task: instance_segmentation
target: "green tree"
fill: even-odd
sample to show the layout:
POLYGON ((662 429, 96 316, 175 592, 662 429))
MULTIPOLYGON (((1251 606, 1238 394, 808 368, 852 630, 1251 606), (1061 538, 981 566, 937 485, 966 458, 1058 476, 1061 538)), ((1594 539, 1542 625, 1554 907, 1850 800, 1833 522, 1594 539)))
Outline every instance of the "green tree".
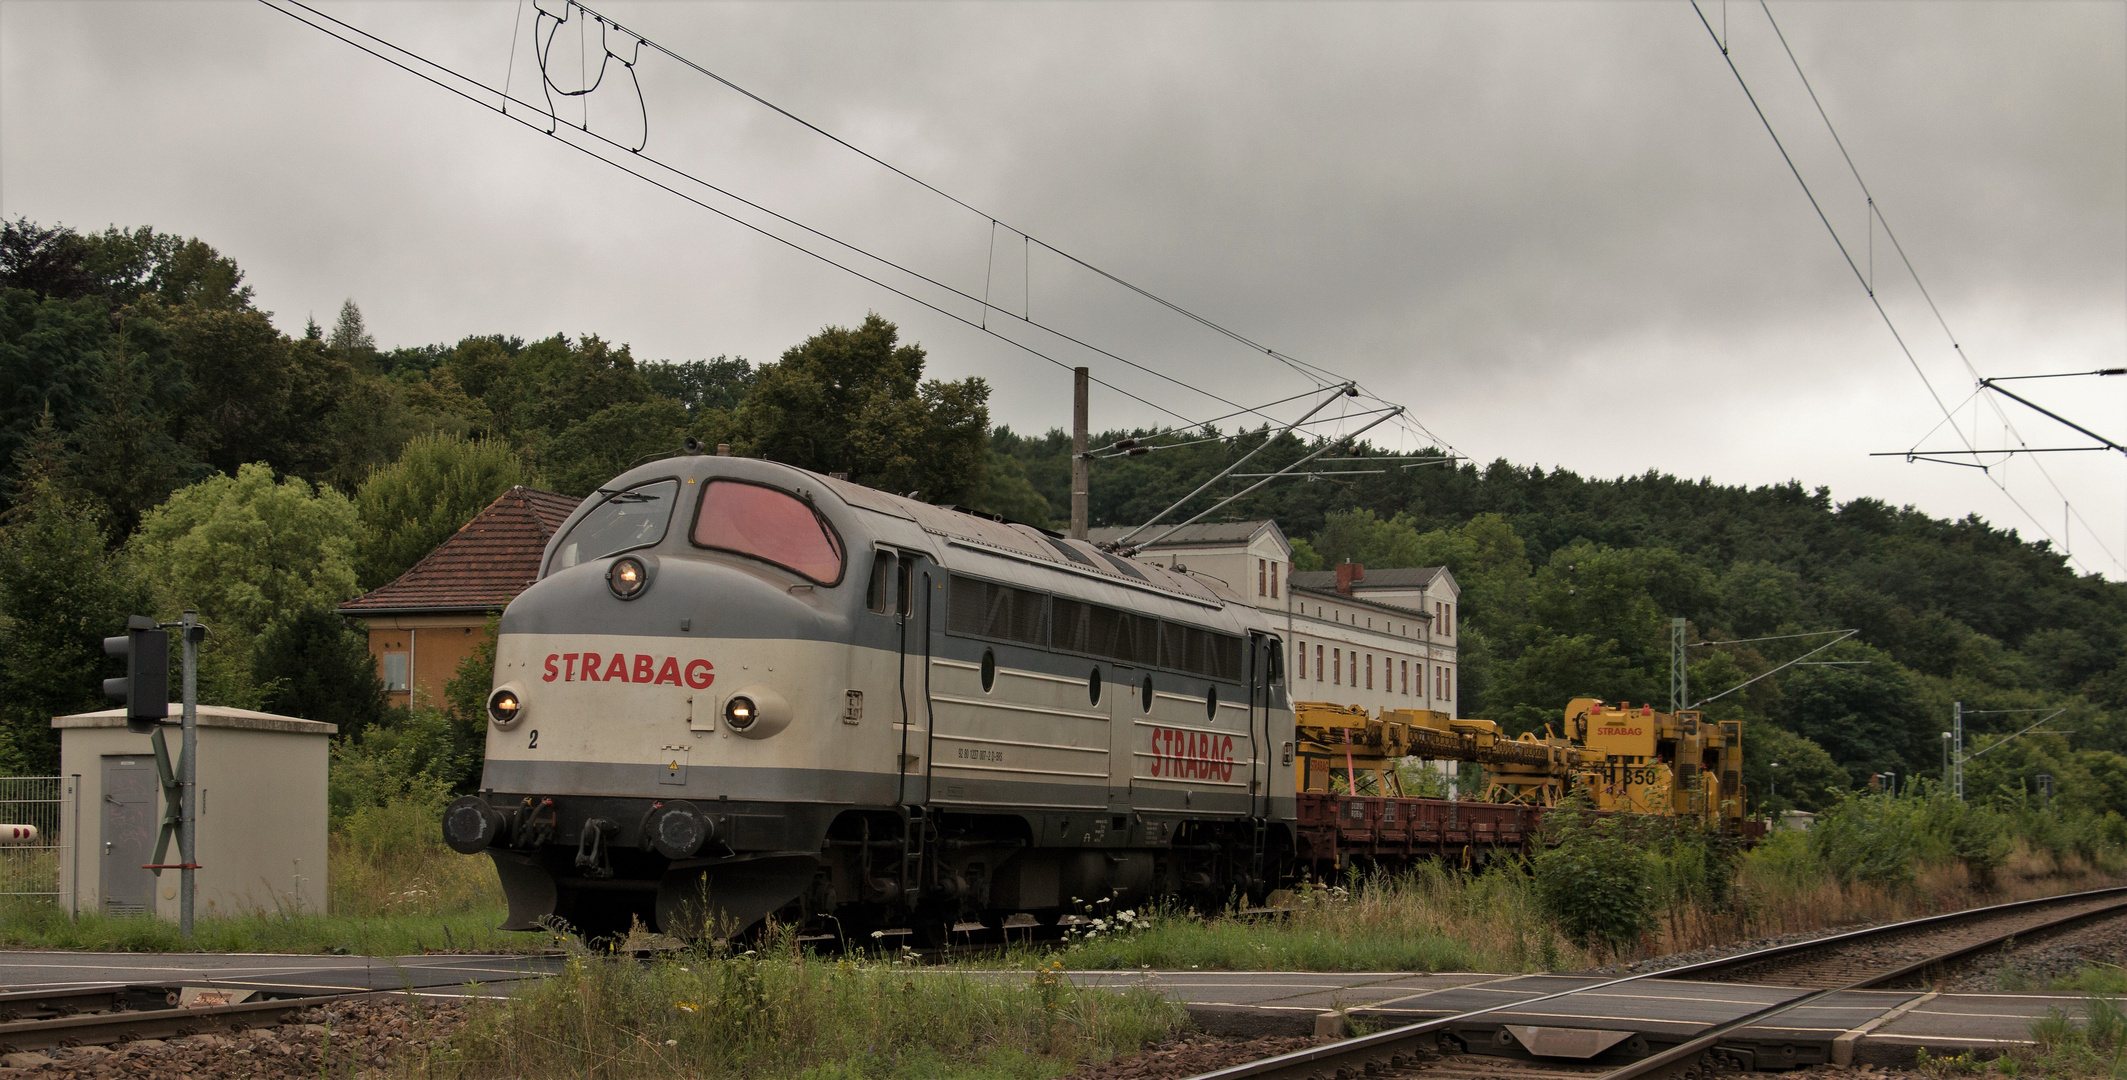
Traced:
POLYGON ((445 435, 417 438, 408 443, 395 463, 373 473, 356 492, 355 502, 363 527, 357 551, 358 581, 369 590, 395 579, 512 487, 527 481, 520 457, 502 442, 445 435))
POLYGON ((719 356, 709 360, 645 363, 640 367, 651 392, 682 404, 690 418, 697 418, 706 412, 716 410, 728 412, 737 408, 751 391, 759 374, 746 359, 719 356))
POLYGON ((252 678, 252 649, 260 633, 273 623, 312 608, 330 608, 359 593, 354 565, 359 518, 353 503, 330 487, 315 488, 297 477, 276 483, 270 467, 247 463, 235 477, 217 476, 182 489, 149 514, 127 548, 142 571, 159 610, 197 609, 214 634, 202 658, 202 700, 250 707, 261 702, 261 688, 252 678))
POLYGON ((0 663, 0 774, 51 775, 58 770, 58 742, 48 723, 53 716, 109 707, 101 692, 101 679, 117 673, 102 653, 101 638, 123 633, 128 614, 151 614, 146 591, 124 554, 106 551, 101 511, 59 485, 38 481, 16 507, 0 532, 0 663))
POLYGON ((1779 725, 1818 744, 1847 770, 1857 785, 1876 772, 1938 771, 1940 742, 1934 737, 1943 725, 1932 719, 1912 675, 1880 653, 1843 647, 1835 659, 1868 659, 1871 663, 1849 666, 1817 666, 1794 668, 1782 675, 1781 697, 1773 715, 1779 725))
POLYGON ((972 503, 986 484, 988 439, 987 384, 977 377, 950 383, 922 379, 926 353, 917 345, 899 345, 896 326, 871 313, 857 329, 829 327, 784 353, 779 363, 761 368, 755 387, 736 414, 737 451, 822 472, 844 472, 857 482, 898 492, 914 491, 933 503, 972 503))
POLYGON ((557 335, 513 353, 493 342, 473 348, 478 357, 462 365, 454 360, 448 367, 469 393, 480 396, 500 427, 518 440, 535 445, 614 405, 650 401, 654 396, 626 346, 615 347, 595 335, 585 335, 573 344, 564 336, 557 335), (498 372, 472 370, 483 365, 491 366, 499 358, 507 365, 498 372))
POLYGON ((1047 528, 1054 522, 1054 512, 1049 503, 1027 478, 1024 469, 1017 460, 989 450, 988 455, 987 475, 981 490, 973 501, 973 509, 998 515, 1010 520, 1047 528))
POLYGON ((585 497, 633 465, 649 460, 681 454, 687 415, 682 405, 669 399, 657 398, 613 405, 575 423, 544 441, 539 452, 545 481, 561 493, 585 497))
POLYGON ((367 328, 359 308, 351 297, 343 302, 336 320, 334 329, 328 340, 329 347, 335 351, 351 357, 366 356, 375 352, 375 343, 367 328))
POLYGON ((1852 785, 1850 775, 1820 745, 1764 720, 1746 719, 1744 725, 1744 780, 1754 812, 1762 808, 1769 811, 1792 809, 1818 811, 1830 805, 1852 785))
POLYGON ((384 689, 365 635, 336 612, 323 608, 309 608, 275 620, 259 637, 252 656, 253 681, 262 691, 264 710, 337 725, 342 736, 352 736, 382 721, 387 707, 384 689))

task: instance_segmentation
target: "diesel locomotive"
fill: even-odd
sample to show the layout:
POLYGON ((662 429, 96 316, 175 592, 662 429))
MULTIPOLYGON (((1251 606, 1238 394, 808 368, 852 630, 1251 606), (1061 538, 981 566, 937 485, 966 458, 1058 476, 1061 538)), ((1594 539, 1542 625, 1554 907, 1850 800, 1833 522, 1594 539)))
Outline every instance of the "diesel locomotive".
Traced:
POLYGON ((1081 541, 762 460, 693 454, 635 467, 583 502, 551 539, 538 577, 501 616, 482 789, 446 808, 443 834, 455 850, 492 856, 509 900, 508 929, 533 929, 552 916, 594 934, 642 924, 685 935, 731 933, 774 913, 794 922, 831 915, 844 933, 875 926, 939 927, 1019 913, 1050 916, 1094 899, 1261 896, 1291 861, 1295 800, 1293 729, 1277 638, 1264 617, 1217 581, 1122 557, 1081 541))

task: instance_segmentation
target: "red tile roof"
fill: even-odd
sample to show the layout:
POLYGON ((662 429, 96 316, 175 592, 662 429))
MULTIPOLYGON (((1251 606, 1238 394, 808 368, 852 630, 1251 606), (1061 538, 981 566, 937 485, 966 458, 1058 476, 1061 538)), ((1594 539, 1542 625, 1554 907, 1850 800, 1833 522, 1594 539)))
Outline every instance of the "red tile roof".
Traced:
POLYGON ((535 579, 546 543, 580 502, 578 498, 517 485, 501 496, 396 580, 339 606, 338 611, 351 615, 423 612, 481 612, 503 608, 535 579))

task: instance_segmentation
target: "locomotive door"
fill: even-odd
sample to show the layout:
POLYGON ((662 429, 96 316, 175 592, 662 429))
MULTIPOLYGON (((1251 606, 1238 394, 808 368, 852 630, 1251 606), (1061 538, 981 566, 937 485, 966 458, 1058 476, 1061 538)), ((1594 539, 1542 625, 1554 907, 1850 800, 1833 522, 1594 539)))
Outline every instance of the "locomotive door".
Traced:
POLYGON ((1248 676, 1249 680, 1250 794, 1250 816, 1269 817, 1274 773, 1273 758, 1282 752, 1271 723, 1276 703, 1275 690, 1282 681, 1282 642, 1278 636, 1251 631, 1249 638, 1248 676))
POLYGON ((890 590, 896 623, 899 655, 896 712, 896 747, 897 801, 903 805, 921 805, 929 801, 931 741, 928 676, 933 642, 931 625, 937 576, 924 566, 921 555, 899 551, 890 590))

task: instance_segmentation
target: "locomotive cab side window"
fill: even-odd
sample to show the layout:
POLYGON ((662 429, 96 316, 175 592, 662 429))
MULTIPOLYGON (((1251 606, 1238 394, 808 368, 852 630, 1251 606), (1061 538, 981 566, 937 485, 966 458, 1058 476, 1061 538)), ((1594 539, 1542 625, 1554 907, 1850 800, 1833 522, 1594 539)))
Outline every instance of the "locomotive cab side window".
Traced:
POLYGON ((875 550, 871 574, 867 588, 867 609, 878 614, 897 614, 905 617, 912 614, 912 598, 915 557, 884 549, 875 550))
POLYGON ((556 555, 551 570, 559 570, 618 553, 659 543, 665 536, 678 495, 678 480, 661 480, 609 493, 574 525, 556 555))
POLYGON ((894 582, 896 557, 892 551, 879 550, 874 552, 874 559, 867 588, 867 609, 878 614, 886 614, 890 611, 892 586, 894 582))
POLYGON ((756 483, 719 479, 705 483, 691 537, 696 545, 749 557, 786 569, 817 583, 830 586, 840 583, 844 569, 844 550, 840 539, 822 516, 808 504, 788 492, 756 483))

